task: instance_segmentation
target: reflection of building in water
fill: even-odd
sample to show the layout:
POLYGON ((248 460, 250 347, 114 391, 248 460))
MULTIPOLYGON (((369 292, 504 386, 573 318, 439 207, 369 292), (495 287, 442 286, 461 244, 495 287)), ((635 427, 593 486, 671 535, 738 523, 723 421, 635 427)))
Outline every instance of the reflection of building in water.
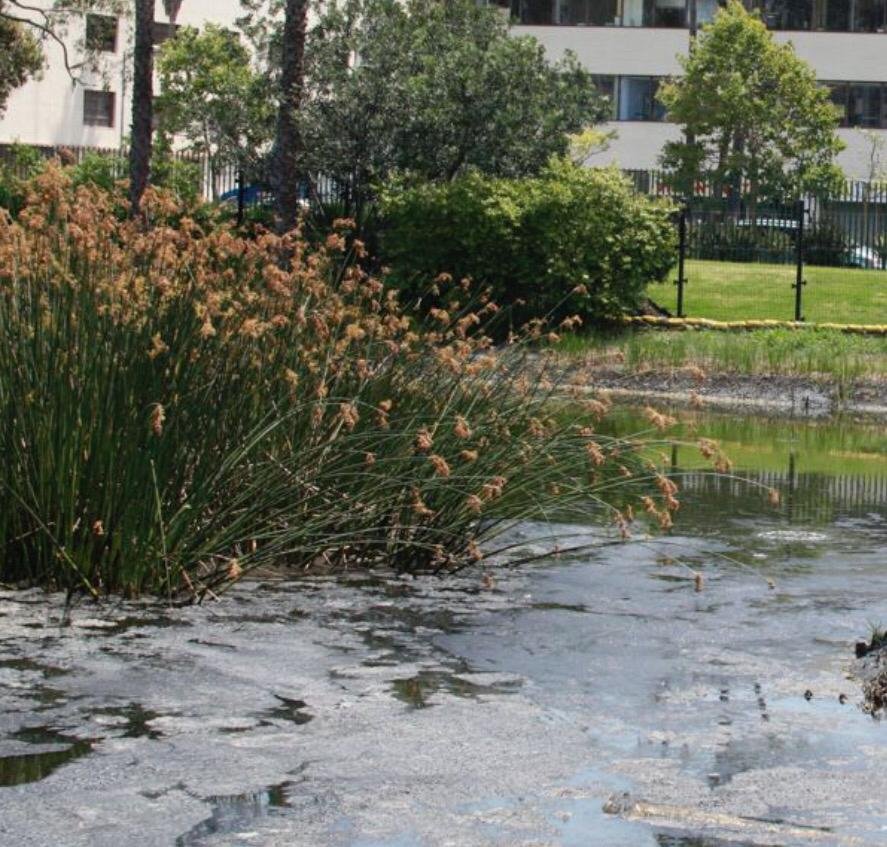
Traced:
MULTIPOLYGON (((556 57, 571 49, 596 77, 600 89, 611 101, 613 125, 620 137, 594 161, 616 161, 627 170, 655 168, 664 142, 679 137, 678 128, 664 121, 664 112, 654 99, 660 80, 679 71, 676 55, 687 51, 689 40, 688 25, 693 1, 699 24, 710 21, 719 5, 717 0, 487 0, 503 8, 515 21, 514 33, 534 35, 556 57)), ((839 158, 849 177, 864 178, 868 175, 868 145, 855 128, 869 128, 887 135, 887 0, 745 0, 746 7, 757 10, 780 42, 792 41, 799 56, 812 65, 821 81, 829 86, 843 116, 841 134, 849 147, 839 158)))

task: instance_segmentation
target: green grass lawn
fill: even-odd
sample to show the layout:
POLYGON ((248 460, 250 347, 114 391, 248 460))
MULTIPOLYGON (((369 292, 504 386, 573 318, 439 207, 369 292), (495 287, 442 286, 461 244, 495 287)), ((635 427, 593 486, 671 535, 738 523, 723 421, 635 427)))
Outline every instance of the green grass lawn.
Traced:
MULTIPOLYGON (((787 265, 690 260, 686 266, 687 281, 684 297, 684 316, 730 321, 761 319, 794 320, 795 267, 787 265)), ((887 324, 887 271, 807 266, 803 274, 808 284, 803 288, 803 316, 808 323, 829 322, 855 324, 887 324)), ((669 283, 649 287, 648 292, 653 301, 677 315, 677 286, 669 283)))

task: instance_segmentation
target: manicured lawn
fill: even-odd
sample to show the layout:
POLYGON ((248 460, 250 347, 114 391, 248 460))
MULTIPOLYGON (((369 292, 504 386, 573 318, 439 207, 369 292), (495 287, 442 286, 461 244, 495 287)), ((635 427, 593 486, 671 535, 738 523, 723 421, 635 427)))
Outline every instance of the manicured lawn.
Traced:
MULTIPOLYGON (((787 265, 690 260, 686 267, 687 282, 684 297, 684 316, 707 318, 717 320, 794 319, 795 267, 787 265)), ((858 324, 887 324, 887 271, 866 270, 808 266, 803 273, 808 284, 803 288, 803 315, 806 321, 858 324)), ((651 286, 648 291, 654 301, 676 315, 677 287, 670 283, 651 286)), ((670 279, 677 279, 676 269, 670 279)))

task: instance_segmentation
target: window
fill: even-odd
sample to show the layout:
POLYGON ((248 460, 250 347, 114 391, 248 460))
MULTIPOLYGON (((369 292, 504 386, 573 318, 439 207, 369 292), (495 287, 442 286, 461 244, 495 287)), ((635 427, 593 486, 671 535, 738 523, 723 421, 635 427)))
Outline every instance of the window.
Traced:
POLYGON ((816 11, 812 0, 760 0, 755 5, 760 10, 762 19, 769 29, 776 30, 810 30, 816 28, 814 15, 816 11))
POLYGON ((114 92, 93 90, 85 90, 84 95, 84 101, 83 124, 89 126, 114 127, 115 97, 114 92))
POLYGON ((593 75, 593 83, 599 94, 607 100, 610 108, 608 118, 613 119, 617 118, 616 105, 616 83, 617 79, 615 76, 599 75, 593 75))
POLYGON ((566 25, 611 26, 618 23, 618 0, 557 0, 557 22, 566 25))
POLYGON ((154 21, 152 25, 152 37, 154 46, 159 46, 169 39, 175 36, 179 28, 176 24, 154 21))
POLYGON ((686 26, 686 13, 685 0, 645 0, 644 19, 645 25, 651 27, 681 28, 686 26))
POLYGON ((832 101, 839 107, 841 114, 841 127, 887 128, 887 85, 880 83, 852 83, 827 83, 832 101))
POLYGON ((751 6, 761 11, 762 17, 768 28, 775 30, 821 30, 839 32, 887 32, 887 0, 753 0, 751 6))
POLYGON ((89 13, 86 17, 86 45, 88 49, 103 52, 116 53, 117 47, 118 19, 113 16, 89 13))
MULTIPOLYGON (((511 17, 525 25, 566 25, 685 28, 688 24, 688 11, 690 0, 510 0, 511 17)), ((748 9, 758 11, 770 30, 783 30, 887 33, 887 0, 742 0, 748 9)), ((695 0, 698 25, 710 22, 719 7, 726 4, 726 0, 695 0)), ((503 6, 509 0, 486 0, 503 6)))
POLYGON ((631 121, 665 121, 665 108, 656 99, 656 95, 661 79, 657 77, 619 77, 617 113, 618 120, 631 121))
POLYGON ((522 25, 550 25, 554 24, 578 26, 611 26, 620 24, 619 13, 619 0, 512 0, 511 13, 522 25))

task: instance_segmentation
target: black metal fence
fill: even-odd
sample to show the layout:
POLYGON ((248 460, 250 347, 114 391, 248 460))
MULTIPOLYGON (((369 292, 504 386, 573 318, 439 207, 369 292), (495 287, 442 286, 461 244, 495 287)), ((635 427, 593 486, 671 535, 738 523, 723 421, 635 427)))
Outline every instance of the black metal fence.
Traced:
POLYGON ((828 194, 789 198, 779 202, 753 198, 747 185, 733 186, 708 180, 695 183, 691 196, 678 197, 666 175, 657 171, 628 171, 638 192, 669 198, 680 204, 676 219, 679 249, 675 292, 660 297, 666 309, 680 317, 700 317, 721 320, 784 320, 887 325, 887 183, 847 181, 828 194))
MULTIPOLYGON (((171 151, 167 155, 169 161, 189 166, 191 172, 182 178, 193 180, 198 195, 205 201, 229 203, 237 207, 240 214, 252 207, 268 205, 274 200, 270 190, 270 178, 261 166, 248 165, 234 161, 220 161, 209 156, 187 151, 171 151)), ((110 175, 117 180, 128 175, 128 150, 124 148, 110 148, 52 145, 30 145, 0 144, 0 166, 14 177, 26 178, 32 174, 35 160, 49 160, 57 157, 64 165, 81 165, 93 156, 102 159, 110 175)), ((300 192, 307 205, 341 203, 346 207, 348 202, 348 187, 323 174, 301 179, 300 192)))

